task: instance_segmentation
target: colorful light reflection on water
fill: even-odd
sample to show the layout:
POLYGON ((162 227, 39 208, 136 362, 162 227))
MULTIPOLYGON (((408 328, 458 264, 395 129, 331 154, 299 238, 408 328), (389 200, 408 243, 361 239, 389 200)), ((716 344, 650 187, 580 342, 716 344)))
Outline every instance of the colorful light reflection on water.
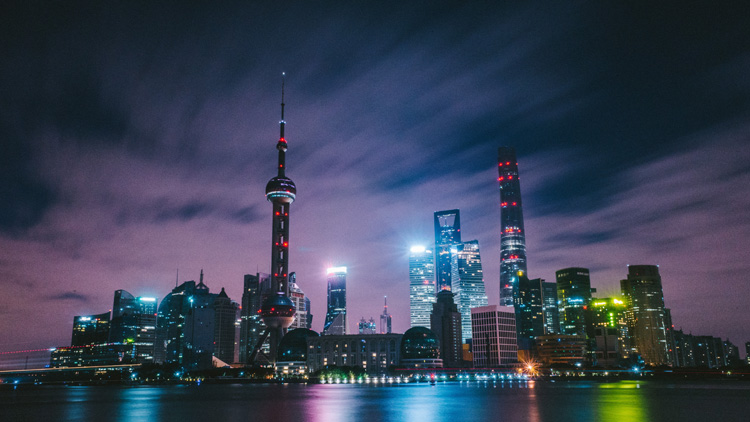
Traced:
POLYGON ((225 420, 342 422, 363 421, 428 421, 432 422, 485 421, 646 421, 710 420, 720 413, 722 422, 745 421, 750 409, 750 387, 747 383, 679 384, 632 381, 601 383, 582 381, 565 382, 503 381, 463 381, 465 382, 379 385, 354 384, 298 385, 260 384, 120 387, 114 386, 80 387, 50 386, 0 390, 0 420, 57 421, 182 421, 203 420, 214 422, 225 420))

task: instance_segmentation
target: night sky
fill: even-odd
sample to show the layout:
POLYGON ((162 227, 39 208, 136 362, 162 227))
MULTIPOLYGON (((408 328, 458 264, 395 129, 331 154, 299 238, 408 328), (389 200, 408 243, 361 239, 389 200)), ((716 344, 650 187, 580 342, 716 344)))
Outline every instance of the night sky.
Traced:
POLYGON ((675 326, 693 334, 720 336, 739 345, 750 340, 750 76, 750 9, 745 2, 677 2, 652 6, 634 2, 465 2, 217 2, 213 3, 10 1, 0 7, 0 351, 69 345, 73 317, 110 310, 115 289, 162 299, 178 281, 197 280, 202 268, 212 293, 224 287, 231 298, 240 302, 243 274, 270 270, 271 204, 264 199, 264 185, 276 172, 281 73, 286 71, 287 175, 296 182, 299 194, 291 209, 290 269, 312 301, 315 331, 323 329, 327 266, 348 266, 349 331, 363 317, 378 317, 387 294, 396 333, 409 328, 408 250, 411 245, 433 243, 433 211, 460 208, 463 240, 479 239, 489 304, 498 304, 500 216, 496 155, 498 146, 514 146, 518 151, 530 276, 554 280, 554 270, 572 266, 588 267, 599 295, 617 295, 628 264, 660 264, 666 306, 671 309, 675 326))

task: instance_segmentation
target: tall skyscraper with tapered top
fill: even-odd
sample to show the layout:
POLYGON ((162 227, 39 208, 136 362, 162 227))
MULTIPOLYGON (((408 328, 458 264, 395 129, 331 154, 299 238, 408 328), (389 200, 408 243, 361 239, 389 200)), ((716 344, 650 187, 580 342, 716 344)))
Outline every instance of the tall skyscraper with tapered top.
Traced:
POLYGON ((457 247, 461 243, 460 220, 460 213, 458 209, 453 210, 439 211, 434 213, 435 240, 435 267, 437 292, 444 290, 451 290, 453 281, 458 278, 457 247))
POLYGON ((288 146, 284 133, 285 126, 284 113, 284 84, 282 79, 282 93, 280 131, 280 137, 276 145, 278 152, 278 174, 268 182, 265 190, 267 200, 273 204, 272 219, 272 238, 271 285, 272 293, 263 304, 260 312, 267 329, 252 355, 253 360, 260 345, 265 338, 270 335, 270 360, 275 361, 279 344, 288 327, 294 322, 295 308, 289 296, 288 270, 289 256, 289 218, 290 206, 296 197, 296 187, 293 181, 285 176, 285 156, 288 146))
POLYGON ((501 252, 500 275, 500 304, 504 306, 513 306, 513 286, 518 280, 519 270, 525 276, 527 271, 525 236, 519 178, 518 165, 514 148, 501 146, 498 150, 498 162, 501 214, 501 252))

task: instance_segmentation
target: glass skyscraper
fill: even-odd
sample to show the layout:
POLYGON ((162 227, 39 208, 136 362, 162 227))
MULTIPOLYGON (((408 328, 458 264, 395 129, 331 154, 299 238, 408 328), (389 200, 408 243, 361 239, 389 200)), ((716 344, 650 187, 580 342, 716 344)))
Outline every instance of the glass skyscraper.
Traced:
POLYGON ((498 162, 501 214, 501 230, 500 297, 500 304, 504 306, 513 306, 513 285, 517 282, 519 270, 524 276, 527 272, 526 249, 518 166, 515 150, 510 147, 499 147, 498 152, 498 162))
POLYGON ((584 312, 590 301, 592 292, 589 272, 588 268, 572 267, 556 271, 557 295, 559 306, 559 316, 561 331, 562 334, 573 335, 586 335, 586 325, 584 312))
POLYGON ((435 303, 435 295, 436 291, 435 282, 435 273, 434 256, 433 251, 422 246, 414 246, 410 249, 409 266, 410 292, 410 317, 411 327, 421 326, 426 327, 430 327, 430 315, 432 311, 432 304, 435 303))
POLYGON ((544 317, 544 326, 545 334, 547 335, 560 333, 559 311, 558 307, 557 290, 557 285, 553 282, 546 282, 542 279, 542 293, 544 317))
POLYGON ((662 284, 658 266, 648 265, 630 265, 628 269, 627 279, 621 280, 622 294, 629 309, 630 314, 629 321, 630 335, 635 349, 641 356, 645 363, 655 365, 671 365, 673 360, 671 351, 673 347, 669 342, 667 321, 668 317, 664 302, 662 284))
POLYGON ((457 306, 461 316, 463 342, 472 338, 471 313, 471 309, 478 307, 487 306, 488 301, 485 290, 479 245, 477 239, 461 243, 457 249, 458 278, 453 280, 452 286, 452 290, 455 295, 457 306))
POLYGON ((346 301, 346 283, 347 267, 333 267, 327 269, 327 311, 323 333, 327 335, 342 335, 347 334, 346 301))
POLYGON ((457 255, 457 246, 461 243, 460 222, 460 213, 458 209, 453 210, 439 211, 434 213, 435 242, 435 259, 436 287, 438 292, 442 290, 451 290, 453 281, 458 276, 457 255))

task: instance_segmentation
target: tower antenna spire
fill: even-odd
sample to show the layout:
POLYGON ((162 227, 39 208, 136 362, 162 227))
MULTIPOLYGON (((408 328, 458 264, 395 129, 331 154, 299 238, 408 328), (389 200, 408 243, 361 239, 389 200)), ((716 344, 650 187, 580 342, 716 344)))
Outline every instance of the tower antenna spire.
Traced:
POLYGON ((285 105, 284 100, 285 76, 285 72, 282 72, 282 76, 281 97, 281 109, 280 132, 280 141, 285 141, 284 136, 284 129, 285 125, 284 116, 284 109, 285 105))

